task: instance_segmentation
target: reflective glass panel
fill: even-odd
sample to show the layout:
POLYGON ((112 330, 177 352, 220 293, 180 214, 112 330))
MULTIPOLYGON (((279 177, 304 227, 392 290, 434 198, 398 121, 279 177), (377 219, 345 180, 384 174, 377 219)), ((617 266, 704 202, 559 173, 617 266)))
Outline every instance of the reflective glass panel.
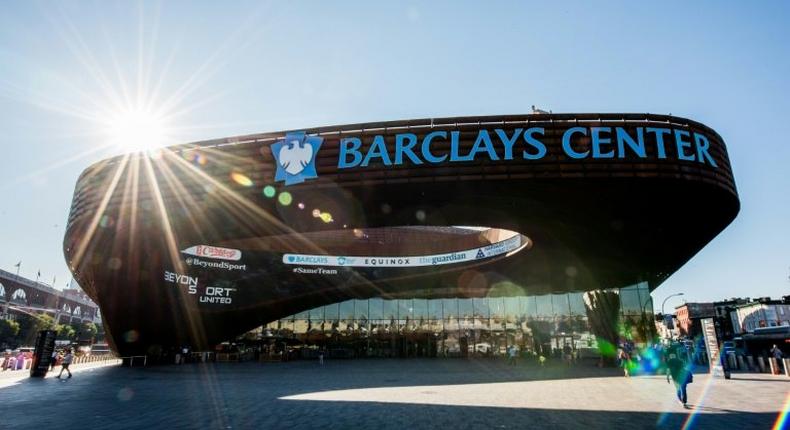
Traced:
POLYGON ((583 293, 578 292, 576 293, 570 293, 568 298, 569 298, 570 307, 572 315, 586 316, 586 310, 583 297, 583 293))
POLYGON ((355 299, 354 302, 354 315, 357 320, 368 320, 368 308, 369 300, 363 300, 355 299))
POLYGON ((458 299, 452 298, 447 299, 441 299, 442 303, 442 309, 444 319, 454 318, 458 318, 458 299))
POLYGON ((398 307, 397 300, 383 300, 383 315, 384 319, 397 320, 398 318, 398 307))
POLYGON ((474 307, 471 299, 458 299, 459 313, 459 317, 464 318, 471 318, 474 313, 474 307))
POLYGON ((369 319, 384 319, 383 306, 383 300, 380 298, 373 298, 369 300, 369 319))
POLYGON ((413 310, 412 314, 414 319, 427 319, 428 315, 428 304, 426 299, 413 299, 413 310))
POLYGON ((429 299, 428 302, 428 316, 430 319, 439 320, 443 318, 442 309, 442 305, 443 299, 429 299))
POLYGON ((340 320, 354 320, 354 300, 348 300, 340 303, 340 320))
POLYGON ((488 301, 488 298, 474 298, 473 301, 474 309, 474 313, 476 317, 485 318, 489 318, 490 314, 490 309, 488 301))
POLYGON ((536 313, 538 317, 548 317, 553 316, 553 309, 551 297, 550 295, 535 296, 537 312, 536 313))
POLYGON ((413 314, 413 299, 399 299, 398 302, 398 317, 400 320, 411 319, 413 314))
POLYGON ((568 298, 567 294, 554 294, 551 296, 552 300, 553 315, 558 316, 567 316, 570 314, 570 310, 568 298))

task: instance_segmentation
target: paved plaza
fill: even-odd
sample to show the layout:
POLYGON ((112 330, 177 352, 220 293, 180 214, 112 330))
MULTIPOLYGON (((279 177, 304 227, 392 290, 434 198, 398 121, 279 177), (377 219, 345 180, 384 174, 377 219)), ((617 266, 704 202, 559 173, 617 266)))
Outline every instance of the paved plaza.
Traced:
POLYGON ((615 369, 513 366, 494 360, 407 360, 328 361, 323 367, 316 362, 216 364, 128 368, 113 366, 78 369, 71 380, 0 378, 0 420, 2 428, 261 428, 368 428, 372 429, 471 428, 606 428, 695 428, 770 429, 787 399, 790 383, 788 378, 766 375, 735 375, 733 381, 713 380, 700 373, 689 387, 689 410, 683 408, 674 398, 673 388, 660 376, 625 378, 615 369))

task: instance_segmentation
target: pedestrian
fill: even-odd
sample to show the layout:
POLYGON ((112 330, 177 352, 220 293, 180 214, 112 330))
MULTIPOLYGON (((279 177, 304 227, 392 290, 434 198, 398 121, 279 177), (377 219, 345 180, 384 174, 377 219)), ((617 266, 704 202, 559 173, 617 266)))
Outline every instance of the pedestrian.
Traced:
POLYGON ((572 353, 572 349, 568 343, 565 343, 563 347, 563 351, 564 359, 569 367, 572 365, 573 358, 572 353))
POLYGON ((782 350, 778 348, 776 344, 775 343, 770 351, 773 358, 776 359, 777 363, 777 370, 778 372, 782 366, 783 368, 783 360, 782 360, 784 356, 782 350))
POLYGON ((693 381, 693 375, 685 360, 680 359, 676 354, 670 354, 669 359, 667 362, 667 382, 668 384, 671 378, 674 383, 678 400, 684 407, 687 407, 687 384, 692 383, 693 381))
POLYGON ((618 354, 617 358, 622 369, 623 369, 625 377, 630 377, 630 370, 631 360, 629 355, 624 348, 618 349, 618 354))
POLYGON ((53 371, 56 366, 58 354, 58 352, 57 350, 53 348, 53 351, 51 355, 50 367, 50 371, 53 371))
POLYGON ((515 345, 511 345, 507 348, 508 364, 511 365, 516 365, 516 349, 515 345))
POLYGON ((63 358, 61 371, 59 375, 58 374, 58 379, 60 379, 61 375, 62 375, 64 370, 68 373, 68 377, 66 377, 71 379, 72 375, 69 369, 69 365, 72 363, 73 359, 73 355, 71 349, 67 349, 66 352, 65 356, 63 358))

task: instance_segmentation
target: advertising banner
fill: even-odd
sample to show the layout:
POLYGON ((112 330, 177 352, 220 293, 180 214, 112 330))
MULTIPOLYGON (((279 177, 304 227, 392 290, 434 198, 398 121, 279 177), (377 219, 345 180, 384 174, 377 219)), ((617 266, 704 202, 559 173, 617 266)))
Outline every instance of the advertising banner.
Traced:
POLYGON ((726 377, 725 372, 720 360, 720 352, 714 323, 712 318, 702 318, 701 322, 709 363, 709 370, 712 376, 720 378, 726 377))

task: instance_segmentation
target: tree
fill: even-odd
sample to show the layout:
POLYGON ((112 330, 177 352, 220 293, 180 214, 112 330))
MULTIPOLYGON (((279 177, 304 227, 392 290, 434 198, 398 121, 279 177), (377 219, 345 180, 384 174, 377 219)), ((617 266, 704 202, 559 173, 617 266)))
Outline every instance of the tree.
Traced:
POLYGON ((56 325, 53 317, 46 314, 26 314, 18 316, 17 320, 20 326, 18 338, 23 345, 32 345, 35 341, 39 331, 55 328, 56 325))
POLYGON ((92 344, 98 332, 98 328, 93 322, 85 321, 80 327, 80 336, 78 340, 89 340, 92 344))
POLYGON ((73 340, 75 335, 75 330, 71 325, 65 324, 59 324, 55 329, 57 332, 57 340, 73 340))
POLYGON ((10 345, 16 343, 16 337, 19 333, 20 327, 19 323, 13 320, 7 319, 2 319, 0 322, 0 345, 10 345))

